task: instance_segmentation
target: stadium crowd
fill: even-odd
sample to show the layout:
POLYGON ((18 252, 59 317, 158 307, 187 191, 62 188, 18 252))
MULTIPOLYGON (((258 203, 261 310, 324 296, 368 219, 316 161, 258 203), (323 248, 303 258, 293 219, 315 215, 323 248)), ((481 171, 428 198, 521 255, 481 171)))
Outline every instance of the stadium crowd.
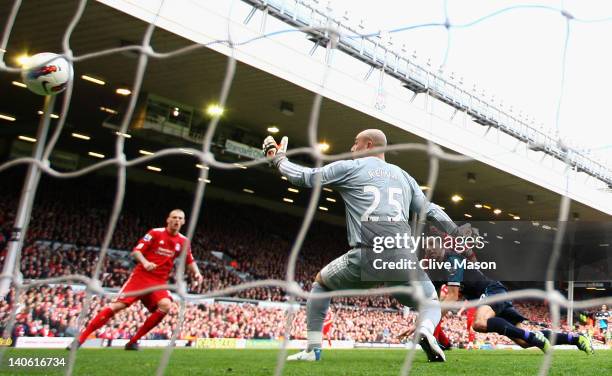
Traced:
MULTIPOLYGON (((286 214, 273 213, 243 205, 235 205, 225 202, 209 201, 203 213, 192 242, 192 250, 205 277, 205 283, 191 286, 191 293, 202 293, 254 279, 281 279, 285 277, 288 254, 300 224, 299 219, 286 214), (212 254, 223 255, 220 259, 212 254)), ((98 259, 98 248, 102 242, 113 194, 94 188, 104 183, 91 179, 75 184, 54 180, 45 181, 45 190, 37 196, 21 260, 21 268, 24 278, 38 279, 79 273, 90 277, 98 259), (95 198, 82 192, 91 192, 101 195, 95 198), (79 197, 78 201, 67 198, 79 197)), ((122 214, 113 236, 110 248, 129 251, 148 229, 161 226, 167 210, 154 203, 167 194, 167 189, 151 186, 141 187, 134 183, 137 197, 128 192, 122 214)), ((296 270, 296 278, 304 290, 309 291, 314 277, 321 267, 345 251, 345 228, 315 222, 302 248, 296 270)), ((128 251, 121 256, 116 253, 105 258, 100 279, 104 287, 120 287, 126 280, 134 264, 128 251)), ((0 189, 0 261, 4 262, 5 247, 16 211, 17 193, 4 184, 0 189)), ((341 298, 337 301, 347 305, 387 308, 398 307, 398 303, 390 297, 341 298)), ((257 288, 240 292, 238 296, 249 299, 279 301, 288 299, 280 288, 257 288)), ((189 208, 191 196, 186 192, 176 191, 173 205, 189 208)))
MULTIPOLYGON (((53 249, 51 244, 38 242, 24 247, 21 259, 21 270, 25 279, 37 279, 79 274, 91 276, 98 260, 99 252, 81 247, 70 246, 65 249, 61 248, 53 249)), ((199 261, 201 272, 204 278, 202 283, 198 284, 191 282, 189 286, 189 293, 200 294, 240 284, 244 282, 235 269, 226 265, 219 259, 205 261, 199 261)), ((102 286, 116 288, 120 288, 130 275, 133 263, 126 252, 114 252, 105 258, 100 277, 102 286)), ((333 299, 335 303, 353 306, 364 307, 393 308, 398 305, 392 297, 382 296, 380 297, 342 297, 333 299)), ((280 287, 245 289, 234 296, 254 300, 275 301, 282 301, 287 299, 280 287)), ((301 281, 303 286, 309 283, 306 281, 301 281)))
MULTIPOLYGON (((252 303, 206 301, 198 303, 188 303, 184 323, 179 339, 192 340, 199 337, 212 338, 277 339, 283 338, 286 319, 286 310, 279 307, 262 307, 252 303)), ((15 301, 15 291, 11 292, 9 299, 0 303, 0 323, 6 325, 13 303, 18 305, 13 336, 74 336, 77 331, 77 321, 83 307, 85 295, 83 290, 77 291, 68 286, 55 285, 28 289, 15 301)), ((416 315, 412 312, 371 308, 348 307, 335 304, 332 309, 333 315, 333 324, 328 338, 334 340, 353 340, 359 342, 399 343, 397 336, 413 323, 416 315)), ((97 338, 112 339, 130 338, 147 316, 147 311, 142 305, 136 304, 117 315, 93 335, 97 338)), ((465 346, 467 342, 466 319, 464 315, 450 314, 445 318, 443 326, 452 343, 457 346, 465 346)), ((146 338, 151 339, 169 339, 179 317, 176 306, 161 324, 152 330, 146 338)), ((306 331, 304 306, 294 316, 291 334, 291 339, 305 339, 306 331)), ((83 318, 86 322, 113 298, 94 296, 88 316, 83 318)), ((511 344, 509 340, 496 334, 478 334, 476 340, 493 344, 511 344)), ((531 308, 535 307, 539 310, 545 310, 544 305, 526 304, 517 304, 519 310, 531 319, 531 308)))
MULTIPOLYGON (((200 284, 191 283, 189 292, 198 294, 220 289, 255 279, 284 279, 289 251, 301 219, 285 214, 266 212, 260 208, 208 200, 191 243, 194 256, 198 261, 205 281, 200 284)), ((114 193, 110 190, 100 190, 98 186, 109 183, 101 178, 82 179, 78 183, 43 178, 45 189, 38 194, 20 261, 21 270, 25 279, 37 279, 77 274, 91 276, 99 257, 98 248, 102 242, 114 193)), ((130 182, 123 210, 111 242, 112 252, 104 259, 100 277, 103 287, 118 288, 126 281, 134 264, 128 252, 150 228, 162 226, 161 220, 174 207, 189 208, 192 197, 188 192, 173 191, 172 207, 161 207, 158 203, 168 196, 168 189, 150 185, 146 187, 130 182)), ((185 325, 180 337, 280 338, 284 333, 285 311, 281 308, 263 308, 251 303, 238 304, 208 303, 188 305, 185 325)), ((46 286, 26 291, 16 302, 14 296, 0 303, 0 323, 5 326, 12 304, 18 304, 17 323, 13 335, 56 336, 72 336, 78 332, 77 318, 82 308, 84 294, 68 287, 46 286)), ((365 341, 397 342, 396 335, 415 318, 411 313, 406 317, 395 299, 387 296, 333 298, 335 319, 330 339, 365 341)), ((313 278, 320 268, 346 250, 345 228, 314 222, 301 250, 295 279, 308 292, 313 278)), ((4 262, 6 247, 16 211, 19 184, 0 185, 0 263, 4 262)), ((128 338, 145 319, 146 311, 139 303, 119 314, 95 335, 104 338, 128 338)), ((239 292, 234 297, 263 301, 284 301, 288 299, 280 288, 252 288, 239 292)), ((468 342, 464 316, 450 315, 443 324, 452 341, 459 346, 468 342)), ((541 303, 524 303, 518 306, 525 315, 534 321, 549 324, 546 306, 541 303)), ((148 338, 168 338, 177 320, 176 314, 171 314, 149 334, 148 338)), ((298 339, 305 338, 305 313, 301 308, 295 316, 291 336, 298 339)), ((491 334, 477 334, 477 340, 495 343, 509 343, 507 339, 491 334)), ((96 297, 85 323, 110 299, 96 297)), ((16 173, 11 179, 21 179, 16 173)))

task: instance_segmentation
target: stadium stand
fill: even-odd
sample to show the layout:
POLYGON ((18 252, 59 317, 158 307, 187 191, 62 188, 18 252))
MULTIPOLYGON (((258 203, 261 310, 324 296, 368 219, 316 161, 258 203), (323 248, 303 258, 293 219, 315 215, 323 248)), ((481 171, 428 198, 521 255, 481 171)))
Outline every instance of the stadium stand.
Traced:
MULTIPOLYGON (((216 301, 197 304, 188 304, 186 319, 188 323, 181 332, 180 339, 212 338, 279 339, 283 335, 286 310, 279 307, 261 307, 255 302, 216 301)), ((20 297, 14 336, 72 336, 77 332, 76 319, 82 307, 85 291, 77 291, 69 286, 45 286, 27 291, 20 297)), ((396 335, 416 319, 414 313, 374 308, 350 307, 335 304, 333 310, 335 319, 329 338, 333 340, 352 340, 359 342, 398 343, 396 335)), ((96 338, 113 339, 128 338, 135 333, 137 327, 146 317, 146 308, 136 304, 112 319, 109 324, 97 331, 96 338)), ((465 316, 449 315, 444 322, 444 327, 454 345, 464 347, 467 343, 467 332, 465 328, 465 316)), ((545 305, 536 303, 520 303, 516 305, 520 311, 531 319, 544 319, 543 324, 550 324, 550 320, 545 313, 547 309, 545 305)), ((171 312, 162 323, 148 335, 147 339, 167 339, 171 334, 172 327, 176 324, 176 312, 171 312)), ((305 310, 300 307, 293 319, 292 339, 305 339, 305 310)), ((477 341, 493 344, 512 344, 509 340, 496 334, 476 334, 477 341)), ((0 303, 0 321, 4 324, 10 311, 11 304, 15 304, 14 290, 7 301, 0 303)), ((99 309, 109 302, 109 298, 94 297, 89 319, 98 313, 99 309)))
MULTIPOLYGON (((287 253, 278 250, 290 248, 291 236, 297 232, 300 220, 289 215, 255 210, 246 205, 234 206, 225 202, 210 201, 193 240, 193 251, 204 277, 203 284, 190 284, 190 293, 203 293, 242 283, 246 280, 284 277, 287 253), (233 233, 231 229, 240 229, 240 235, 233 233)), ((25 279, 38 279, 77 273, 90 276, 97 260, 108 213, 105 209, 111 197, 94 190, 97 185, 107 184, 104 178, 89 179, 86 187, 50 179, 38 197, 21 260, 21 270, 25 279), (95 196, 82 193, 97 192, 95 196), (70 197, 80 197, 77 202, 70 197)), ((188 304, 186 320, 191 324, 185 326, 180 338, 191 339, 198 337, 261 339, 277 339, 282 337, 286 310, 281 307, 260 307, 258 301, 286 301, 285 293, 277 288, 258 288, 242 291, 230 301, 188 304)), ((83 303, 84 293, 67 286, 47 286, 28 290, 16 302, 14 295, 0 304, 0 322, 5 326, 12 304, 20 304, 13 336, 72 336, 77 332, 76 319, 83 303)), ((398 343, 395 335, 414 320, 414 313, 404 311, 392 296, 346 297, 333 299, 335 320, 329 339, 369 342, 398 343)), ((135 187, 138 197, 128 195, 121 220, 111 244, 112 249, 105 260, 101 280, 104 287, 117 289, 125 282, 133 265, 128 251, 145 232, 169 209, 150 204, 157 198, 168 194, 168 190, 160 187, 135 187)), ((320 268, 345 249, 343 228, 321 223, 315 223, 301 254, 302 262, 298 263, 297 280, 308 291, 312 278, 320 268)), ((129 338, 146 316, 145 308, 137 304, 116 317, 96 333, 97 337, 106 339, 129 338)), ((18 194, 5 185, 0 190, 0 262, 3 261, 18 194)), ((454 345, 464 348, 468 340, 464 316, 450 315, 444 321, 444 327, 454 345)), ((543 303, 521 302, 516 305, 530 320, 546 325, 550 324, 548 309, 543 303)), ((146 338, 153 339, 168 339, 177 316, 172 314, 146 338)), ((301 307, 294 318, 292 339, 305 339, 305 312, 301 307)), ((496 344, 510 344, 508 340, 495 334, 477 334, 477 342, 496 344)), ((110 299, 95 297, 88 319, 92 318, 110 299)), ((178 207, 185 205, 189 197, 186 192, 172 191, 178 207)))
MULTIPOLYGON (((289 250, 292 239, 300 224, 299 219, 286 214, 267 212, 247 206, 211 201, 199 223, 193 242, 194 257, 205 264, 201 269, 205 272, 206 282, 190 292, 199 293, 236 284, 241 280, 284 277, 288 252, 279 252, 279 248, 289 250)), ((101 244, 106 222, 109 196, 93 197, 82 192, 96 192, 95 187, 109 183, 101 178, 78 186, 49 179, 47 188, 38 197, 24 248, 21 268, 25 278, 46 278, 79 272, 90 276, 97 257, 97 247, 101 244), (79 197, 78 203, 66 198, 79 197)), ((133 263, 127 252, 149 228, 159 226, 158 222, 170 208, 160 208, 149 203, 168 193, 167 189, 152 186, 142 187, 135 183, 134 191, 143 192, 136 197, 127 197, 124 212, 110 247, 124 252, 113 252, 106 261, 102 281, 104 287, 120 287, 125 280, 133 263)), ((344 228, 316 222, 305 244, 295 276, 304 289, 309 289, 313 278, 323 265, 340 255, 346 248, 344 228)), ((1 188, 0 209, 0 227, 4 239, 8 238, 18 194, 6 187, 1 188)), ((243 298, 280 301, 285 300, 283 292, 276 288, 246 290, 240 293, 243 298)), ((387 308, 396 307, 397 303, 390 298, 341 298, 342 303, 387 308)), ((177 207, 186 206, 189 199, 188 192, 172 191, 177 207)), ((4 243, 0 242, 4 253, 4 243)))

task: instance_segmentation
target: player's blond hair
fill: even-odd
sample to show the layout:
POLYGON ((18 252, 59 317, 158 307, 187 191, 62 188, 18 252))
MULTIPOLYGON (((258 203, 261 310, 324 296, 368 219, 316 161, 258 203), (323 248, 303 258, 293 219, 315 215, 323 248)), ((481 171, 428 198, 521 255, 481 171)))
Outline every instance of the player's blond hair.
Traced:
POLYGON ((179 208, 175 209, 174 209, 169 212, 168 217, 169 217, 175 212, 179 212, 183 214, 183 217, 185 217, 185 212, 181 209, 177 209, 179 208))

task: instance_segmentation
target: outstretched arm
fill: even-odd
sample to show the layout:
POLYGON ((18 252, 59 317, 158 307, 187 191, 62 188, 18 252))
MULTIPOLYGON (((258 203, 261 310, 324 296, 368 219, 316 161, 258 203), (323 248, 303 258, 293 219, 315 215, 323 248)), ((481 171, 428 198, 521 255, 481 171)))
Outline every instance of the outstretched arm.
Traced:
POLYGON ((263 147, 264 154, 269 158, 271 158, 271 162, 288 181, 297 186, 310 187, 314 185, 315 179, 320 178, 321 185, 330 185, 341 186, 349 180, 356 162, 347 160, 334 162, 323 167, 319 168, 309 168, 289 161, 285 154, 288 140, 287 137, 283 137, 280 144, 277 145, 273 137, 269 136, 264 140, 263 147))
POLYGON ((351 161, 337 161, 320 168, 311 168, 302 166, 295 163, 291 162, 286 158, 280 160, 277 166, 279 171, 283 176, 287 177, 288 181, 297 186, 312 187, 315 183, 316 179, 320 177, 321 185, 333 185, 340 186, 348 180, 353 167, 351 161))

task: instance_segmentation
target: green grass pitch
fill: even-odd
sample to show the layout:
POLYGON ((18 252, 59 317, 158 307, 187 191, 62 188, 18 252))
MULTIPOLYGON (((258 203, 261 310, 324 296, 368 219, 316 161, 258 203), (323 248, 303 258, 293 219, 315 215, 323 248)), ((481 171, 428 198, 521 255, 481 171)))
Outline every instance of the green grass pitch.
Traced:
MULTIPOLYGON (((412 375, 468 375, 473 376, 536 375, 544 355, 536 351, 488 350, 471 351, 453 350, 447 353, 447 363, 428 363, 423 353, 418 351, 413 367, 412 375)), ((175 349, 165 375, 273 375, 277 354, 277 350, 239 350, 175 349)), ((406 353, 402 350, 324 350, 322 361, 314 363, 287 363, 283 375, 398 375, 406 353)), ((138 352, 127 352, 121 349, 79 349, 74 375, 154 375, 162 353, 162 349, 148 349, 138 352)), ((550 375, 612 375, 612 351, 599 351, 592 357, 578 351, 555 351, 550 375)), ((0 369, 0 375, 60 375, 65 372, 65 368, 21 369, 7 367, 9 357, 67 357, 67 350, 8 349, 4 355, 0 369)))

